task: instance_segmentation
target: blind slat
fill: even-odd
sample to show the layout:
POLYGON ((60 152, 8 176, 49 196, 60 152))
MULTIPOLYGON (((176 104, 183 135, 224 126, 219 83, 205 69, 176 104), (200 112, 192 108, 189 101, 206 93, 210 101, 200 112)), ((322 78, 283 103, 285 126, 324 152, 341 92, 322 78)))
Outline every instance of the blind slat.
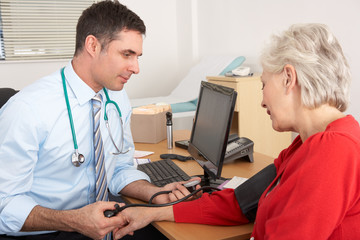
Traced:
POLYGON ((0 26, 0 42, 1 46, 0 53, 0 59, 5 59, 6 61, 21 60, 46 59, 64 59, 73 57, 75 43, 76 27, 77 21, 83 10, 95 2, 95 0, 24 0, 0 0, 1 19, 0 26))
POLYGON ((20 34, 25 37, 30 36, 35 36, 33 37, 39 36, 43 38, 45 36, 50 36, 50 37, 55 34, 63 34, 63 36, 73 36, 75 35, 75 31, 69 32, 68 30, 67 32, 65 28, 63 29, 52 30, 46 31, 48 29, 40 30, 34 29, 34 31, 30 30, 31 31, 27 32, 28 30, 26 32, 24 31, 21 33, 18 32, 20 31, 12 32, 7 32, 6 36, 8 37, 6 38, 10 38, 13 36, 17 37, 20 34))

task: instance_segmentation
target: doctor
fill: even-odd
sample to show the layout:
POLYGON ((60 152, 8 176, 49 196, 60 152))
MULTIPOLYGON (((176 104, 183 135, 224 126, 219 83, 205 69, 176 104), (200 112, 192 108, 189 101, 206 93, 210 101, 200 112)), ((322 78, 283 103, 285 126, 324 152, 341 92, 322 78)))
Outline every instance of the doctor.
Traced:
MULTIPOLYGON (((100 133, 103 145, 104 182, 113 195, 124 195, 147 201, 155 193, 161 190, 174 190, 177 184, 170 184, 160 189, 149 183, 148 176, 137 170, 133 165, 134 146, 130 130, 131 107, 124 86, 133 74, 139 73, 138 59, 142 54, 143 39, 146 29, 142 20, 133 12, 116 1, 102 1, 91 6, 83 12, 78 21, 76 32, 76 45, 74 57, 64 68, 35 82, 15 95, 0 111, 0 239, 33 239, 98 239, 102 239, 109 232, 124 225, 125 221, 121 214, 111 218, 105 218, 103 212, 107 209, 114 209, 114 202, 107 202, 107 191, 104 191, 101 199, 97 198, 97 161, 98 154, 94 148, 94 126, 97 122, 93 116, 93 97, 97 95, 102 100, 100 114, 100 133), (105 101, 114 101, 108 104, 104 111, 105 101), (109 127, 104 123, 108 117, 109 127)), ((164 203, 176 199, 175 194, 156 196, 155 203, 164 203)))

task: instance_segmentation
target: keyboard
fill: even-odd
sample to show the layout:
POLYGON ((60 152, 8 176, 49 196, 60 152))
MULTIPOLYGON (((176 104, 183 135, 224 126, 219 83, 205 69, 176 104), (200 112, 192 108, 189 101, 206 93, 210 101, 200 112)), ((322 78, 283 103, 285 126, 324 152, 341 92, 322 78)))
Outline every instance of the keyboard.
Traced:
POLYGON ((169 159, 163 159, 157 161, 138 165, 138 170, 140 170, 146 173, 150 178, 152 183, 157 186, 161 187, 169 183, 181 181, 186 181, 190 179, 190 176, 189 176, 179 167, 171 160, 169 159))

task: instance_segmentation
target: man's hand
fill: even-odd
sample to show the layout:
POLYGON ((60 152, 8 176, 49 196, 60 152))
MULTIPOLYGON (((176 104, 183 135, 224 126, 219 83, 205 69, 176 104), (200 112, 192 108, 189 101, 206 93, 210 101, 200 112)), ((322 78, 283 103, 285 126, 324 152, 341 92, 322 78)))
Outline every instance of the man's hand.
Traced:
MULTIPOLYGON (((158 204, 168 203, 171 202, 176 201, 190 194, 190 192, 183 185, 183 184, 194 181, 200 181, 200 178, 196 177, 191 179, 187 181, 170 183, 161 188, 160 187, 160 191, 171 191, 171 193, 167 194, 163 194, 159 195, 153 199, 153 203, 158 204)), ((199 192, 199 193, 195 195, 188 199, 188 200, 192 200, 197 198, 201 196, 202 192, 199 192)), ((196 189, 198 189, 201 187, 197 184, 196 189)))
POLYGON ((81 208, 72 210, 57 210, 45 208, 38 205, 33 208, 25 222, 21 231, 61 231, 78 232, 93 239, 101 239, 108 233, 128 223, 125 218, 120 213, 111 218, 107 218, 103 215, 105 210, 114 210, 116 202, 103 202, 99 201, 81 208))
MULTIPOLYGON (((155 197, 152 201, 152 203, 160 204, 167 203, 178 200, 187 195, 191 193, 185 188, 182 184, 196 180, 200 182, 200 177, 196 177, 187 181, 177 182, 168 184, 160 188, 152 184, 145 180, 141 180, 135 181, 127 185, 123 189, 119 194, 130 197, 142 200, 148 202, 152 196, 157 193, 163 191, 171 191, 171 194, 162 194, 155 197)), ((198 193, 195 197, 200 197, 202 193, 198 193)), ((197 186, 197 189, 201 187, 197 186)), ((188 199, 192 200, 193 198, 188 199)))
MULTIPOLYGON (((119 212, 115 217, 108 218, 104 216, 104 210, 114 210, 116 202, 102 202, 100 201, 86 206, 78 210, 78 220, 80 224, 76 230, 81 233, 94 239, 103 239, 106 234, 121 226, 122 226, 128 223, 123 216, 119 212)), ((121 204, 117 203, 121 206, 125 204, 121 204)))

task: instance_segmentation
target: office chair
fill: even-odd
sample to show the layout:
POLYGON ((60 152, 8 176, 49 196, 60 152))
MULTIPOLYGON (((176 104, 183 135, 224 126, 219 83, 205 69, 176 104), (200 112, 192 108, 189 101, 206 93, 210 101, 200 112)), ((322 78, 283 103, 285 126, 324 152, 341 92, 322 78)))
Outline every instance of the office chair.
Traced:
POLYGON ((14 95, 15 95, 18 91, 11 88, 0 88, 0 108, 14 95))

